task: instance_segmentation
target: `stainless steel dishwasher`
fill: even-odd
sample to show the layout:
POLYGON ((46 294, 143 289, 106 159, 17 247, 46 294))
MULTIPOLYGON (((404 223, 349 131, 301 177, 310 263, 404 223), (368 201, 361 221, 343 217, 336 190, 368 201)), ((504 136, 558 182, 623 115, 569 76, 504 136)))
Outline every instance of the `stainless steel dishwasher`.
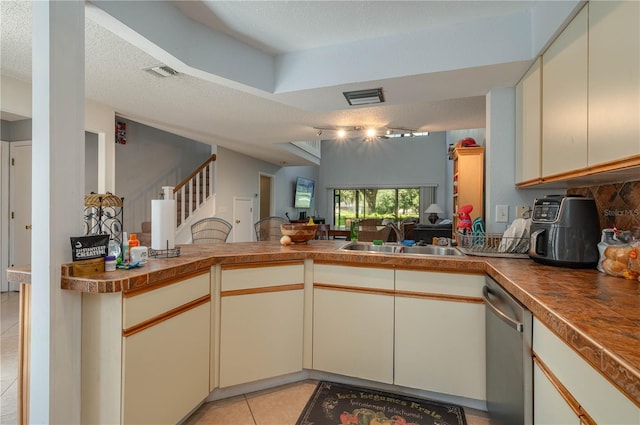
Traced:
POLYGON ((493 424, 510 425, 529 425, 533 423, 532 348, 532 316, 530 311, 509 294, 495 281, 488 277, 482 292, 486 308, 486 383, 487 407, 493 424))

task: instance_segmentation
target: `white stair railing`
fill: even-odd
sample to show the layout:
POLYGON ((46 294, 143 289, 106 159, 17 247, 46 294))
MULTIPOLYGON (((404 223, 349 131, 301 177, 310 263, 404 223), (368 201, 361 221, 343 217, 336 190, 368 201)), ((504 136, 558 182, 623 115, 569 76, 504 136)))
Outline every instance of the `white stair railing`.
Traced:
POLYGON ((177 208, 177 221, 176 226, 178 227, 210 198, 214 192, 214 170, 213 166, 217 156, 214 154, 178 185, 173 190, 177 208))

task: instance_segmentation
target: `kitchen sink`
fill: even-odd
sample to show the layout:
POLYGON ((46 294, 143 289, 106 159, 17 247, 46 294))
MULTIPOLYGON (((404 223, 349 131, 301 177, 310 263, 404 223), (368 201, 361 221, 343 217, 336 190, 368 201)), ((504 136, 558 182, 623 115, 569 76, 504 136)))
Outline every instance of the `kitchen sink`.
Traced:
POLYGON ((361 251, 370 252, 374 252, 393 253, 398 252, 399 248, 403 248, 399 245, 378 245, 366 243, 361 243, 353 242, 341 248, 343 250, 361 251))
POLYGON ((340 248, 340 250, 367 252, 391 253, 424 255, 447 256, 466 256, 455 247, 430 245, 422 246, 407 246, 396 244, 390 244, 376 245, 368 243, 352 242, 340 248))
POLYGON ((402 253, 411 254, 435 255, 446 256, 463 256, 466 255, 454 247, 433 245, 419 246, 402 246, 402 253))

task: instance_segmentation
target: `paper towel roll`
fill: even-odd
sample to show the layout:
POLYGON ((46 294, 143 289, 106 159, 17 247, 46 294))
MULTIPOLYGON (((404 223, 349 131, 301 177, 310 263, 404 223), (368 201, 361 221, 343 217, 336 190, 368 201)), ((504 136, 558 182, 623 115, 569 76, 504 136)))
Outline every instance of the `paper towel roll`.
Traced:
POLYGON ((176 214, 176 200, 152 200, 152 216, 151 225, 152 223, 151 245, 152 249, 158 250, 175 249, 176 214))

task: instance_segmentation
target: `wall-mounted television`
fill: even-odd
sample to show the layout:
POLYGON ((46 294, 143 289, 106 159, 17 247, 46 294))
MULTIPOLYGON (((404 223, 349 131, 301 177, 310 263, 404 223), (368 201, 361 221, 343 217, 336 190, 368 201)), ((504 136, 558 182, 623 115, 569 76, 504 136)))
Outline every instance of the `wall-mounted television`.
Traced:
POLYGON ((297 177, 295 186, 294 205, 295 208, 310 208, 313 199, 315 183, 314 180, 302 177, 297 177))

